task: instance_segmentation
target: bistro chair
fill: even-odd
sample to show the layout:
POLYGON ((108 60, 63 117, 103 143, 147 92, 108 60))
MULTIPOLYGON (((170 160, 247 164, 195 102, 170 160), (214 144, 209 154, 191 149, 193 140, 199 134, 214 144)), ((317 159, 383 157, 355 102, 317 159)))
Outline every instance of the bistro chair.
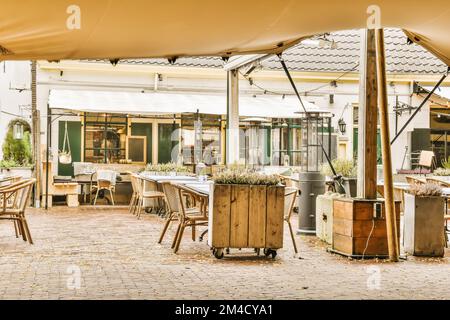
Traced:
POLYGON ((139 175, 135 174, 134 173, 135 185, 137 192, 137 203, 135 207, 136 211, 134 211, 138 218, 139 220, 140 218, 141 212, 143 208, 145 198, 146 199, 159 200, 163 200, 165 203, 165 196, 163 192, 158 191, 154 190, 148 191, 144 191, 144 181, 139 175))
POLYGON ((25 215, 25 212, 31 192, 31 190, 36 180, 34 179, 27 179, 10 186, 9 188, 3 188, 0 191, 0 203, 1 207, 0 214, 0 220, 12 220, 14 223, 16 237, 21 235, 24 241, 28 241, 31 245, 33 242, 25 215))
POLYGON ((130 172, 130 180, 132 188, 132 194, 129 206, 129 212, 135 214, 139 197, 138 189, 136 185, 137 181, 137 179, 134 174, 130 172))
MULTIPOLYGON (((178 191, 176 187, 172 185, 170 181, 162 182, 162 186, 165 197, 166 205, 167 205, 167 209, 164 226, 159 239, 157 243, 161 243, 172 221, 178 221, 180 213, 180 208, 179 204, 177 200, 177 195, 178 191)), ((184 204, 186 209, 186 213, 190 215, 200 215, 200 209, 195 207, 193 208, 187 208, 186 199, 187 198, 183 198, 184 204)), ((175 241, 173 242, 172 248, 174 247, 175 241)))
POLYGON ((299 192, 297 188, 286 187, 285 190, 285 194, 284 215, 284 219, 286 223, 287 223, 289 228, 290 234, 292 240, 295 253, 296 255, 298 252, 297 247, 294 235, 292 228, 291 221, 290 221, 295 204, 297 196, 299 192))
POLYGON ((96 194, 94 200, 94 204, 95 206, 100 191, 102 190, 109 191, 112 205, 114 205, 114 201, 113 192, 115 192, 116 176, 116 172, 112 170, 98 170, 97 173, 97 185, 93 187, 96 188, 96 194))
POLYGON ((203 195, 181 185, 177 184, 171 184, 176 188, 175 197, 178 204, 179 211, 178 216, 179 223, 175 237, 172 246, 174 250, 174 253, 177 253, 186 227, 192 227, 192 238, 195 242, 195 226, 208 226, 208 219, 206 207, 207 200, 207 196, 203 195), (193 197, 199 200, 200 204, 201 203, 199 212, 194 214, 189 214, 184 202, 183 201, 183 194, 189 194, 193 197))

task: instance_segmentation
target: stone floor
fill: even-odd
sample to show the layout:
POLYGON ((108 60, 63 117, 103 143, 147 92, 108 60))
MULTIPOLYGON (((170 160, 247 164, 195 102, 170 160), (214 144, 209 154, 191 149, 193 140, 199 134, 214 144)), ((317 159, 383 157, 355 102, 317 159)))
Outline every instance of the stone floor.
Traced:
POLYGON ((84 207, 77 209, 55 207, 48 212, 30 209, 28 213, 29 223, 35 244, 30 245, 15 237, 11 222, 0 222, 0 299, 226 299, 392 299, 396 298, 429 299, 450 299, 450 250, 443 259, 420 259, 409 257, 407 261, 394 264, 376 260, 358 261, 327 253, 323 244, 310 236, 297 237, 302 259, 294 256, 292 246, 286 233, 285 246, 275 260, 256 256, 251 250, 233 251, 221 261, 213 257, 205 242, 192 242, 189 233, 184 237, 179 254, 173 254, 170 248, 170 240, 174 233, 173 227, 161 246, 156 243, 162 224, 162 219, 153 215, 145 215, 140 221, 123 209, 107 207, 100 208, 84 207))

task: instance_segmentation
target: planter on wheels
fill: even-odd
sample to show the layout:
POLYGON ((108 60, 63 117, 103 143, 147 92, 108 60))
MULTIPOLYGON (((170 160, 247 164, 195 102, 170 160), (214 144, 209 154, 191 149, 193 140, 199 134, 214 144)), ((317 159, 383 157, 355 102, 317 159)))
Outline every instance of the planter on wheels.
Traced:
POLYGON ((212 198, 209 217, 210 217, 208 241, 216 258, 223 258, 223 249, 234 248, 254 248, 258 253, 261 248, 267 256, 271 255, 274 259, 276 255, 276 250, 283 247, 284 205, 284 198, 285 186, 215 184, 212 194, 212 198))

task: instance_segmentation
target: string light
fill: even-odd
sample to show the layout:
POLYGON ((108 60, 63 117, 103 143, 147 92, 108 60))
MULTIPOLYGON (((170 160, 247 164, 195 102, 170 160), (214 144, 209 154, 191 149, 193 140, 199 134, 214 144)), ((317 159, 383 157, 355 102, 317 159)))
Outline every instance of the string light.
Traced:
MULTIPOLYGON (((336 87, 337 85, 337 81, 339 80, 351 72, 355 71, 355 70, 359 65, 359 63, 356 63, 352 68, 344 72, 335 79, 331 81, 330 82, 312 89, 301 92, 299 93, 306 96, 309 93, 316 91, 334 84, 336 87)), ((273 95, 279 95, 283 97, 283 99, 284 99, 286 95, 291 96, 296 95, 293 93, 284 93, 271 90, 269 90, 255 83, 254 79, 244 74, 240 71, 239 72, 243 78, 249 81, 250 86, 253 86, 261 90, 265 94, 269 93, 273 95)))

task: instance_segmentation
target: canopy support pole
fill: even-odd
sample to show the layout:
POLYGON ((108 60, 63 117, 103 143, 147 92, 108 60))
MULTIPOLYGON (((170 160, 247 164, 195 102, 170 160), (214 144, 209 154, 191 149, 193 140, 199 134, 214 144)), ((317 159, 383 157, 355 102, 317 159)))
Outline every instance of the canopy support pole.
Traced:
POLYGON ((226 154, 227 164, 234 164, 239 162, 239 69, 234 69, 227 72, 227 119, 226 142, 226 154))
POLYGON ((48 200, 49 194, 48 196, 49 188, 49 159, 50 147, 51 139, 50 141, 51 131, 51 126, 52 124, 51 119, 52 115, 51 114, 51 110, 48 104, 47 105, 47 118, 46 116, 47 121, 46 140, 46 175, 45 180, 46 178, 45 191, 45 210, 48 210, 48 200))
POLYGON ((389 257, 391 261, 398 262, 399 258, 399 248, 398 243, 395 206, 392 169, 390 138, 389 128, 388 105, 387 87, 386 80, 385 47, 384 46, 384 33, 383 29, 376 29, 376 49, 378 92, 379 112, 380 116, 381 130, 382 156, 383 163, 384 185, 385 207, 386 218, 387 236, 389 257))
POLYGON ((308 117, 308 114, 305 106, 304 105, 296 86, 286 65, 285 62, 282 57, 280 53, 278 56, 278 57, 284 71, 295 93, 298 99, 299 100, 304 112, 305 112, 305 117, 308 117))
POLYGON ((447 74, 444 74, 438 82, 434 87, 428 94, 426 97, 416 109, 414 112, 402 127, 396 134, 394 138, 392 140, 390 144, 392 145, 397 139, 409 124, 414 118, 421 109, 430 98, 437 89, 445 79, 448 75, 449 70, 450 72, 450 66, 447 71, 447 74))
POLYGON ((360 68, 359 91, 358 124, 358 151, 357 194, 359 198, 370 199, 377 199, 377 106, 377 68, 375 38, 375 30, 371 29, 361 29, 361 53, 360 68))

